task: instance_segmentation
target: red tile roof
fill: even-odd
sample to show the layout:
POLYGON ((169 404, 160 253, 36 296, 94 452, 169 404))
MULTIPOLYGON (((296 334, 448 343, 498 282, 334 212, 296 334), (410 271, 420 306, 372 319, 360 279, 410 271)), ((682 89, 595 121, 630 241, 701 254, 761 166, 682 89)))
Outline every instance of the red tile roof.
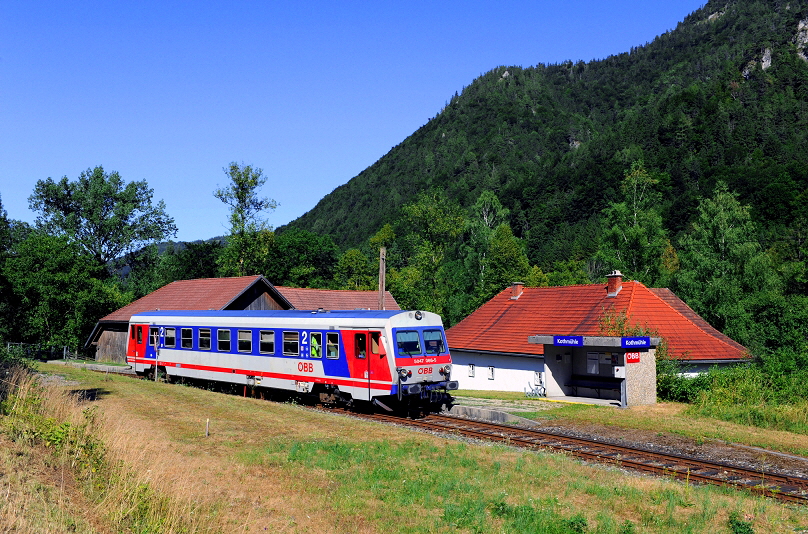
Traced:
POLYGON ((160 310, 218 310, 223 309, 245 291, 254 284, 262 280, 271 288, 272 287, 261 275, 236 277, 183 280, 170 283, 116 311, 102 318, 100 322, 116 321, 127 322, 133 314, 147 311, 160 310))
MULTIPOLYGON (((133 314, 147 311, 160 310, 217 310, 224 309, 240 295, 253 285, 263 281, 272 292, 273 287, 263 276, 242 276, 244 277, 215 278, 175 281, 157 290, 102 318, 99 322, 128 322, 133 314)), ((296 288, 273 286, 280 295, 278 300, 285 299, 296 309, 310 309, 347 310, 365 308, 376 309, 378 305, 378 291, 329 290, 296 288)), ((385 294, 385 309, 399 310, 400 308, 388 290, 385 294)))
POLYGON ((650 289, 635 281, 622 283, 622 288, 614 298, 607 297, 606 286, 602 284, 539 288, 525 288, 517 299, 511 298, 512 290, 508 288, 494 297, 465 319, 447 331, 449 348, 535 355, 543 355, 543 345, 527 343, 527 337, 531 335, 564 335, 607 336, 615 333, 604 331, 601 323, 605 313, 625 313, 631 326, 640 326, 650 330, 667 341, 670 357, 679 360, 739 360, 748 358, 748 350, 712 327, 668 289, 650 289))
MULTIPOLYGON (((342 290, 333 290, 302 288, 296 288, 280 286, 274 286, 296 309, 311 310, 322 308, 328 310, 378 309, 379 295, 377 291, 342 290)), ((389 291, 385 291, 385 310, 400 310, 399 306, 389 291)))

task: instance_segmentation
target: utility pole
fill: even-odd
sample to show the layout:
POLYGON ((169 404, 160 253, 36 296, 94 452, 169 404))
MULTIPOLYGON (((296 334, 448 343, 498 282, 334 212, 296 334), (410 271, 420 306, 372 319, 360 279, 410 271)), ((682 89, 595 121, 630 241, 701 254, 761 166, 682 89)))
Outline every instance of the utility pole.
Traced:
POLYGON ((386 264, 386 247, 380 247, 379 266, 379 305, 378 310, 384 310, 385 308, 384 304, 385 298, 385 286, 386 264))

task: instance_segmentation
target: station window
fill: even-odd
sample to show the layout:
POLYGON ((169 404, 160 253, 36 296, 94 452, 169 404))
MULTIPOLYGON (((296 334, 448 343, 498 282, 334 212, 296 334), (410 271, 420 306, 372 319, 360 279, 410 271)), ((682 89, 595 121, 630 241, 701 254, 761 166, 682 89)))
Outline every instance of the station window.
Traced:
POLYGON ((339 359, 339 334, 330 332, 326 334, 326 350, 327 358, 332 359, 339 359))
POLYGON ((417 331, 396 331, 396 341, 398 352, 399 354, 412 355, 418 355, 422 354, 419 336, 417 331))
POLYGON ((238 330, 238 352, 245 352, 247 353, 252 352, 252 332, 249 330, 238 330))
POLYGON ((218 340, 217 350, 221 352, 230 352, 231 340, 231 333, 229 329, 218 329, 217 332, 217 342, 218 340))
POLYGON ((445 353, 443 338, 442 334, 440 330, 424 330, 423 334, 426 354, 431 354, 435 355, 445 353))
POLYGON ((150 346, 156 347, 158 344, 158 328, 156 327, 150 327, 149 332, 149 342, 150 346))
POLYGON ((283 355, 295 356, 299 355, 299 332, 294 332, 285 331, 283 334, 283 355))
POLYGON ((473 364, 469 364, 468 367, 468 375, 469 377, 474 378, 475 376, 475 365, 473 364))
POLYGON ((495 368, 493 366, 489 366, 488 369, 488 379, 490 380, 494 380, 495 376, 494 377, 494 372, 495 368))
POLYGON ((275 331, 260 331, 259 338, 259 352, 263 354, 274 354, 275 350, 275 331))
POLYGON ((322 358, 322 333, 318 332, 311 332, 310 335, 311 343, 310 354, 312 358, 322 358))
POLYGON ((176 328, 172 327, 165 328, 165 347, 172 348, 176 346, 176 328))
POLYGON ((199 350, 211 350, 211 329, 207 328, 199 328, 199 350))
POLYGON ((192 349, 193 347, 192 328, 181 328, 181 348, 186 349, 192 349))

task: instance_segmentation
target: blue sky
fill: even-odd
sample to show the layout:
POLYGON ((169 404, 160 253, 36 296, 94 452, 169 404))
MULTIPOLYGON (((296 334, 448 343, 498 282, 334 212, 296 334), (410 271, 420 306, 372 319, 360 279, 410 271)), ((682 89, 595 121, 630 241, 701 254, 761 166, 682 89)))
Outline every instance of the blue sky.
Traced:
POLYGON ((177 222, 179 240, 204 239, 227 233, 227 208, 211 194, 228 181, 222 169, 232 160, 263 168, 268 180, 262 192, 281 204, 266 220, 277 227, 309 211, 318 200, 368 167, 434 116, 454 94, 482 74, 501 65, 531 66, 540 63, 600 59, 651 41, 703 5, 704 1, 613 0, 528 1, 293 2, 225 1, 174 2, 170 0, 52 2, 4 0, 0 4, 0 196, 10 218, 33 222, 27 199, 38 179, 67 177, 74 180, 85 169, 99 165, 119 172, 126 181, 146 180, 177 222))

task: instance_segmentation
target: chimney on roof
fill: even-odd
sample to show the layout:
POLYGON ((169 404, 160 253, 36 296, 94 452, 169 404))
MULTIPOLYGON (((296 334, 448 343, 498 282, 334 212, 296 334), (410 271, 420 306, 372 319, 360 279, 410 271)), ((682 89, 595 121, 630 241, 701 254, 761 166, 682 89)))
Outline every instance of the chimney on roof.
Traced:
POLYGON ((524 284, 523 282, 513 282, 511 286, 512 294, 510 298, 514 300, 518 299, 523 292, 524 284))
POLYGON ((615 297, 620 291, 622 287, 622 273, 618 270, 616 270, 607 275, 607 297, 615 297))

